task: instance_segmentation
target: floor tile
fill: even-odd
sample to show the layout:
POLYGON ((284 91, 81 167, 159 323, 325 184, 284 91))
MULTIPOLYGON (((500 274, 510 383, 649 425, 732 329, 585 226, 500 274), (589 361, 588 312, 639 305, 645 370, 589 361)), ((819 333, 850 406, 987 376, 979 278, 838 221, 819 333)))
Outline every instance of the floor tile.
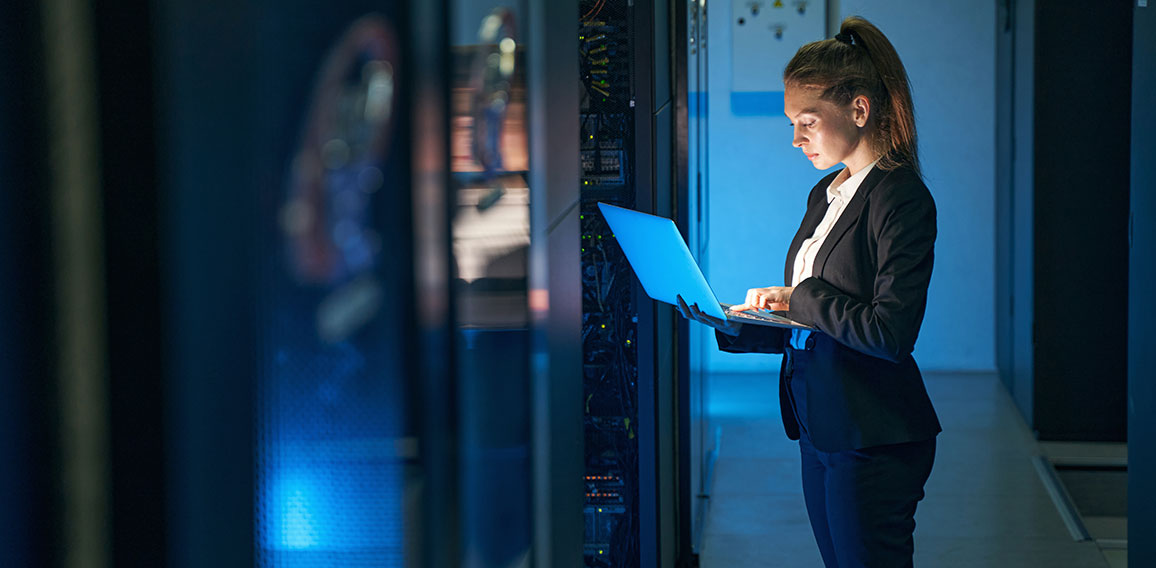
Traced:
POLYGON ((783 458, 747 458, 743 457, 720 460, 716 465, 714 495, 785 494, 801 494, 801 485, 800 458, 796 455, 783 458))
POLYGON ((823 564, 817 547, 809 530, 804 531, 794 528, 768 537, 754 538, 748 535, 712 535, 706 540, 700 558, 700 567, 707 568, 822 568, 823 564))
POLYGON ((1108 517, 1082 516, 1081 518, 1090 535, 1094 538, 1101 539, 1127 540, 1128 536, 1127 527, 1127 517, 1108 517))
POLYGON ((1128 561, 1127 550, 1103 550, 1102 552, 1108 564, 1109 568, 1128 568, 1128 561))
POLYGON ((947 536, 921 537, 917 535, 914 565, 938 568, 984 568, 988 567, 1041 568, 1108 568, 1107 560, 1092 541, 1079 543, 1066 539, 1038 539, 947 536))
POLYGON ((776 535, 787 529, 796 529, 804 532, 810 537, 811 533, 803 495, 733 495, 712 497, 710 517, 706 525, 704 534, 709 535, 721 534, 758 536, 763 535, 776 535))

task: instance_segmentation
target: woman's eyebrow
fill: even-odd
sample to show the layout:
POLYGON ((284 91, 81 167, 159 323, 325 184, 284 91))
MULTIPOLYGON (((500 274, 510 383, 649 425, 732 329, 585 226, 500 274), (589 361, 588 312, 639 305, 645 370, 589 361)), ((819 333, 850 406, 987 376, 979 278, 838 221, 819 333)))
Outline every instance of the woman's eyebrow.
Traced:
POLYGON ((788 119, 794 121, 800 116, 807 114, 818 114, 818 108, 808 108, 800 111, 793 116, 788 114, 786 115, 788 119))

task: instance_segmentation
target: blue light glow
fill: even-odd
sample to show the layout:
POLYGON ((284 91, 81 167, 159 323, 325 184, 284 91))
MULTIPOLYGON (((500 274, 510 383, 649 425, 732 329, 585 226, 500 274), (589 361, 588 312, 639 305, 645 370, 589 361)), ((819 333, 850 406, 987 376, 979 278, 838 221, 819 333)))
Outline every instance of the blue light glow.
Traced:
POLYGON ((270 350, 269 368, 262 384, 258 486, 256 513, 258 566, 273 568, 315 568, 337 566, 345 568, 402 566, 404 562, 403 464, 397 453, 401 411, 396 355, 393 349, 369 349, 352 342, 332 344, 319 341, 312 328, 287 319, 275 319, 269 330, 270 342, 278 347, 270 350))
POLYGON ((297 491, 289 497, 285 511, 283 515, 285 525, 282 529, 283 537, 282 544, 290 548, 297 549, 306 548, 316 544, 312 519, 308 503, 301 492, 297 491))

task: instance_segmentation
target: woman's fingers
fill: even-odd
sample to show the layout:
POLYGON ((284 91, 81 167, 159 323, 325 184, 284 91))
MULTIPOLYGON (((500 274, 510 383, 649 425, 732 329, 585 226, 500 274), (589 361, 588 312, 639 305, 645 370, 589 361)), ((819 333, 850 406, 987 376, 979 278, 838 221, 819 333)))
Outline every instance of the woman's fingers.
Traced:
POLYGON ((742 308, 736 306, 730 309, 737 311, 743 311, 749 309, 759 309, 775 311, 787 310, 789 305, 789 301, 793 288, 787 287, 766 287, 748 289, 745 303, 742 308))
POLYGON ((688 305, 679 297, 682 306, 686 307, 688 318, 703 323, 710 323, 706 320, 706 316, 701 311, 696 304, 688 305))
POLYGON ((749 309, 756 308, 758 300, 760 288, 748 289, 744 304, 749 309))
POLYGON ((719 330, 733 336, 738 334, 741 324, 734 323, 729 321, 704 314, 699 308, 697 304, 687 304, 681 295, 677 295, 678 309, 686 319, 693 320, 719 330))

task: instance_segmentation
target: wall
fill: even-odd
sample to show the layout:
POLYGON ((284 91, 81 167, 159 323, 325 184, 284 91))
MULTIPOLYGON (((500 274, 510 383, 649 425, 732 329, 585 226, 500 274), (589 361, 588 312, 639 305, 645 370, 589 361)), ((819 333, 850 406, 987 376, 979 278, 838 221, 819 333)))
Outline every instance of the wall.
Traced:
MULTIPOLYGON (((926 317, 914 355, 923 369, 993 370, 995 366, 994 340, 995 136, 995 49, 996 5, 955 0, 931 3, 902 0, 874 1, 852 0, 835 9, 842 15, 861 15, 876 24, 891 39, 907 67, 913 90, 925 179, 936 200, 939 213, 939 237, 926 317)), ((730 3, 716 3, 710 18, 709 60, 709 232, 707 276, 722 301, 740 301, 750 286, 781 284, 786 251, 803 215, 807 193, 821 176, 790 143, 791 128, 779 105, 770 116, 735 115, 731 108, 730 3)), ((773 369, 777 356, 725 354, 711 348, 708 363, 713 371, 748 371, 773 369)))

